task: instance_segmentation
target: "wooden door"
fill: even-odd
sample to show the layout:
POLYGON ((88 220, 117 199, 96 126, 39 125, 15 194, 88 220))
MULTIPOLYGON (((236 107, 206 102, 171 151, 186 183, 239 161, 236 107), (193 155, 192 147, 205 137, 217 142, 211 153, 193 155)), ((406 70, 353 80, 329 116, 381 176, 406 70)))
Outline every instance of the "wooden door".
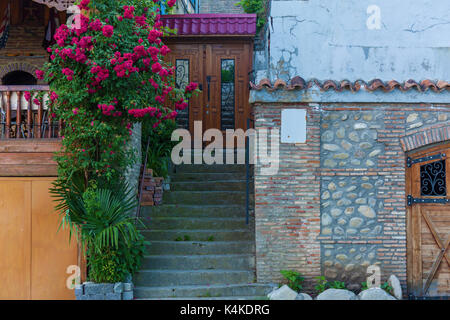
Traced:
POLYGON ((249 101, 249 76, 251 71, 252 45, 250 41, 211 40, 209 41, 172 39, 165 42, 172 50, 168 57, 168 61, 177 68, 176 79, 177 87, 182 88, 191 81, 199 83, 202 92, 195 98, 191 100, 187 111, 181 112, 177 119, 179 126, 189 129, 194 135, 194 121, 202 121, 202 132, 212 128, 218 129, 224 132, 228 129, 247 129, 247 120, 251 115, 249 101))
POLYGON ((66 287, 66 281, 70 274, 66 273, 68 266, 77 265, 78 249, 73 240, 69 246, 68 232, 62 230, 58 231, 59 216, 54 210, 54 203, 48 191, 53 178, 0 178, 0 284, 0 299, 40 300, 45 299, 57 300, 62 299, 74 299, 74 292, 66 287))
POLYGON ((450 145, 435 147, 410 155, 407 164, 407 185, 408 203, 407 212, 408 262, 408 291, 415 296, 450 296, 450 255, 449 251, 450 235, 450 180, 449 176, 450 170, 450 145))

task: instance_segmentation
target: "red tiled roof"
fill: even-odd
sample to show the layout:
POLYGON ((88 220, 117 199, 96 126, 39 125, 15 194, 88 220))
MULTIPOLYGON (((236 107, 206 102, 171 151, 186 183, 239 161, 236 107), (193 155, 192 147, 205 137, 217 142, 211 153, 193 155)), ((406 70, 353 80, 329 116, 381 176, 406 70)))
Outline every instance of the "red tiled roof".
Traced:
POLYGON ((213 35, 229 35, 250 36, 254 36, 256 32, 256 14, 184 14, 182 15, 163 15, 161 18, 163 25, 172 29, 177 29, 178 31, 177 35, 186 36, 213 35))
POLYGON ((414 88, 420 92, 427 92, 429 89, 435 92, 441 92, 445 90, 450 90, 450 82, 439 80, 440 81, 425 80, 418 82, 410 79, 403 83, 393 80, 386 82, 377 79, 367 82, 359 80, 352 82, 345 80, 339 82, 331 80, 328 80, 321 82, 315 79, 307 81, 300 77, 296 76, 290 80, 289 85, 286 81, 279 79, 272 84, 269 79, 263 79, 257 84, 250 83, 252 90, 259 91, 265 89, 268 91, 274 91, 279 89, 291 91, 292 90, 299 90, 308 89, 314 86, 318 87, 322 91, 326 91, 330 89, 340 92, 347 90, 353 92, 357 92, 363 87, 368 91, 372 91, 381 90, 385 92, 390 92, 396 89, 403 91, 407 91, 414 88))

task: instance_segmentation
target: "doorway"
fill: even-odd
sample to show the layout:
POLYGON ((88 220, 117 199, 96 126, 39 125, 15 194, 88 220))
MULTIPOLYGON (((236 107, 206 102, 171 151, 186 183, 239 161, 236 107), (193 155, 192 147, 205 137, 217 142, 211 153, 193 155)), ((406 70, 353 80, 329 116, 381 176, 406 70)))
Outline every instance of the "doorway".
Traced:
POLYGON ((407 177, 406 181, 407 187, 407 231, 408 289, 410 294, 416 297, 441 297, 450 295, 450 254, 449 250, 450 234, 450 143, 447 143, 421 150, 410 155, 407 159, 407 177))

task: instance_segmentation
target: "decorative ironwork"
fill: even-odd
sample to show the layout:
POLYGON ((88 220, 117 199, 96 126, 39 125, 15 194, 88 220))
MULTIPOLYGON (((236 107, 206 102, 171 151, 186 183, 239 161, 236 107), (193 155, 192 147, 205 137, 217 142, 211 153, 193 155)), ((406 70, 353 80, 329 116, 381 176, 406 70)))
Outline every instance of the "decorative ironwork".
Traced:
POLYGON ((407 201, 408 206, 412 206, 412 205, 417 203, 434 204, 446 204, 450 202, 450 199, 442 198, 415 198, 408 194, 407 201))
POLYGON ((38 3, 43 4, 51 8, 53 7, 57 9, 59 11, 64 11, 68 9, 70 7, 74 5, 75 1, 76 0, 31 0, 38 3))
POLYGON ((423 158, 414 159, 414 160, 409 157, 407 159, 407 167, 410 167, 415 164, 432 160, 441 159, 445 158, 446 156, 446 154, 442 154, 441 153, 431 156, 421 157, 423 158))
POLYGON ((222 59, 221 62, 221 130, 231 129, 235 128, 235 59, 222 59))
POLYGON ((421 196, 446 196, 446 175, 445 160, 440 160, 424 165, 420 166, 421 190, 421 196))
MULTIPOLYGON (((188 59, 176 59, 176 71, 175 84, 178 89, 184 90, 189 83, 190 73, 189 74, 190 62, 188 59)), ((187 129, 189 128, 189 106, 183 110, 178 111, 177 119, 177 123, 179 127, 187 129)))

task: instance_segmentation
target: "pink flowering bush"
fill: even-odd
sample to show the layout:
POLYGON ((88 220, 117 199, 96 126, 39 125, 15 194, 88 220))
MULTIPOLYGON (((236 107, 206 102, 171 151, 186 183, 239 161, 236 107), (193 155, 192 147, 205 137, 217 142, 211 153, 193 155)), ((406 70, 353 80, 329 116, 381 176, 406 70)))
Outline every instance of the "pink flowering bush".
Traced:
MULTIPOLYGON (((122 175, 124 169, 134 160, 133 151, 127 151, 125 147, 130 136, 132 125, 138 122, 149 124, 155 128, 163 121, 175 119, 178 110, 186 109, 189 98, 197 91, 197 84, 190 84, 185 90, 175 89, 174 76, 175 68, 164 61, 164 57, 170 53, 170 49, 163 43, 162 37, 170 32, 164 28, 160 19, 159 6, 152 0, 82 0, 78 6, 85 11, 80 17, 79 28, 70 28, 66 25, 60 26, 55 35, 56 44, 48 49, 51 58, 44 70, 36 72, 38 79, 45 79, 50 85, 51 115, 65 122, 63 133, 63 150, 57 158, 60 170, 59 175, 60 179, 66 179, 76 172, 83 171, 87 183, 92 180, 108 182, 122 175), (174 109, 168 108, 171 104, 174 109)), ((166 5, 171 8, 176 1, 168 0, 166 5)))

